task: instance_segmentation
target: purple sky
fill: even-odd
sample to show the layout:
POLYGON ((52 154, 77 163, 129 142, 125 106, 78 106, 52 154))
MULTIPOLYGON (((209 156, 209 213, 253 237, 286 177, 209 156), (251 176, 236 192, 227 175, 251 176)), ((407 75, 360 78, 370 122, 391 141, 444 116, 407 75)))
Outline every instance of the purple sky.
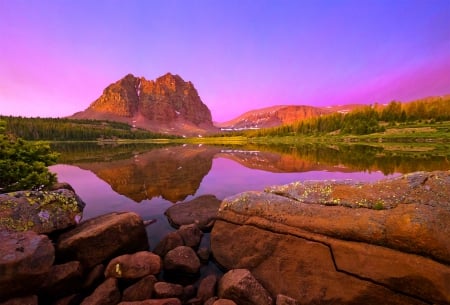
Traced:
POLYGON ((394 99, 405 101, 432 95, 450 94, 450 0, 354 0, 350 1, 338 0, 222 0, 101 1, 97 0, 0 0, 0 114, 9 115, 62 117, 83 110, 100 95, 105 87, 130 73, 150 79, 154 79, 168 72, 180 75, 183 79, 192 81, 204 103, 210 108, 215 121, 226 121, 248 110, 280 104, 329 105, 349 103, 389 102, 394 99))

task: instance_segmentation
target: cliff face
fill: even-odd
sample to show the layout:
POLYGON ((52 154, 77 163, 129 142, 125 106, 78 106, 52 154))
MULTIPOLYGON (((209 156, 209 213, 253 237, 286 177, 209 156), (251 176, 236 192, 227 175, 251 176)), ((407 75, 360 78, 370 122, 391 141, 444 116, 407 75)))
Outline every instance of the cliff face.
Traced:
POLYGON ((185 82, 180 76, 168 73, 152 82, 142 77, 136 77, 131 74, 104 89, 103 94, 84 111, 74 114, 71 118, 84 119, 106 119, 129 123, 131 125, 157 132, 176 134, 201 134, 214 130, 210 110, 201 100, 196 90, 191 82, 185 82))

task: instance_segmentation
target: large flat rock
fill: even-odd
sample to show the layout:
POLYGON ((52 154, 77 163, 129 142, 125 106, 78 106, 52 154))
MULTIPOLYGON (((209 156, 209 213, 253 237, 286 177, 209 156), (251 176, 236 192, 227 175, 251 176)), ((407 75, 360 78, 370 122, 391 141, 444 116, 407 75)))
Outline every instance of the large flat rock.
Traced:
POLYGON ((393 304, 420 304, 426 302, 441 304, 450 303, 450 205, 450 171, 412 174, 371 184, 356 184, 349 181, 339 182, 333 181, 296 183, 268 188, 265 192, 247 192, 227 198, 222 202, 211 236, 211 246, 215 259, 227 269, 246 268, 274 295, 283 294, 294 298, 302 304, 327 304, 332 301, 341 304, 375 304, 387 299, 393 304))

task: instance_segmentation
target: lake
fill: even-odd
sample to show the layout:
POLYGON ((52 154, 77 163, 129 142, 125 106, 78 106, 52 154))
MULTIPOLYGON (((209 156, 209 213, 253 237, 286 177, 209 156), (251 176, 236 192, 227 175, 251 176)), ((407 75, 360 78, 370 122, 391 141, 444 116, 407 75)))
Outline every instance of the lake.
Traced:
POLYGON ((172 205, 188 201, 205 194, 212 194, 221 199, 240 192, 251 190, 263 190, 268 186, 308 180, 333 180, 351 179, 358 181, 374 181, 416 171, 449 170, 450 165, 447 147, 437 148, 431 145, 391 145, 387 147, 368 145, 321 145, 317 144, 299 145, 247 145, 243 146, 171 145, 140 144, 102 145, 95 143, 54 143, 51 147, 60 153, 59 164, 50 167, 51 171, 57 174, 59 181, 70 183, 86 204, 83 219, 115 211, 135 211, 145 220, 155 219, 157 221, 147 228, 151 249, 166 234, 173 230, 164 215, 165 210, 172 205))

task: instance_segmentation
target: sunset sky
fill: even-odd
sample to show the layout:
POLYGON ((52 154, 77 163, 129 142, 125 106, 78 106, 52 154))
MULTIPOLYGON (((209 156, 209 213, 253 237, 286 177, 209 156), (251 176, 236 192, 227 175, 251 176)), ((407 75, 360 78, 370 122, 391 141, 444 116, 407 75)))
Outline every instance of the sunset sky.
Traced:
POLYGON ((130 73, 150 79, 154 79, 168 72, 179 75, 185 80, 192 81, 204 103, 211 109, 213 120, 221 122, 231 119, 248 110, 279 104, 330 105, 349 103, 385 103, 394 99, 405 101, 432 95, 450 94, 450 0, 275 0, 271 1, 257 0, 142 0, 103 1, 95 0, 0 0, 0 115, 63 117, 85 109, 100 95, 105 87, 130 73))

